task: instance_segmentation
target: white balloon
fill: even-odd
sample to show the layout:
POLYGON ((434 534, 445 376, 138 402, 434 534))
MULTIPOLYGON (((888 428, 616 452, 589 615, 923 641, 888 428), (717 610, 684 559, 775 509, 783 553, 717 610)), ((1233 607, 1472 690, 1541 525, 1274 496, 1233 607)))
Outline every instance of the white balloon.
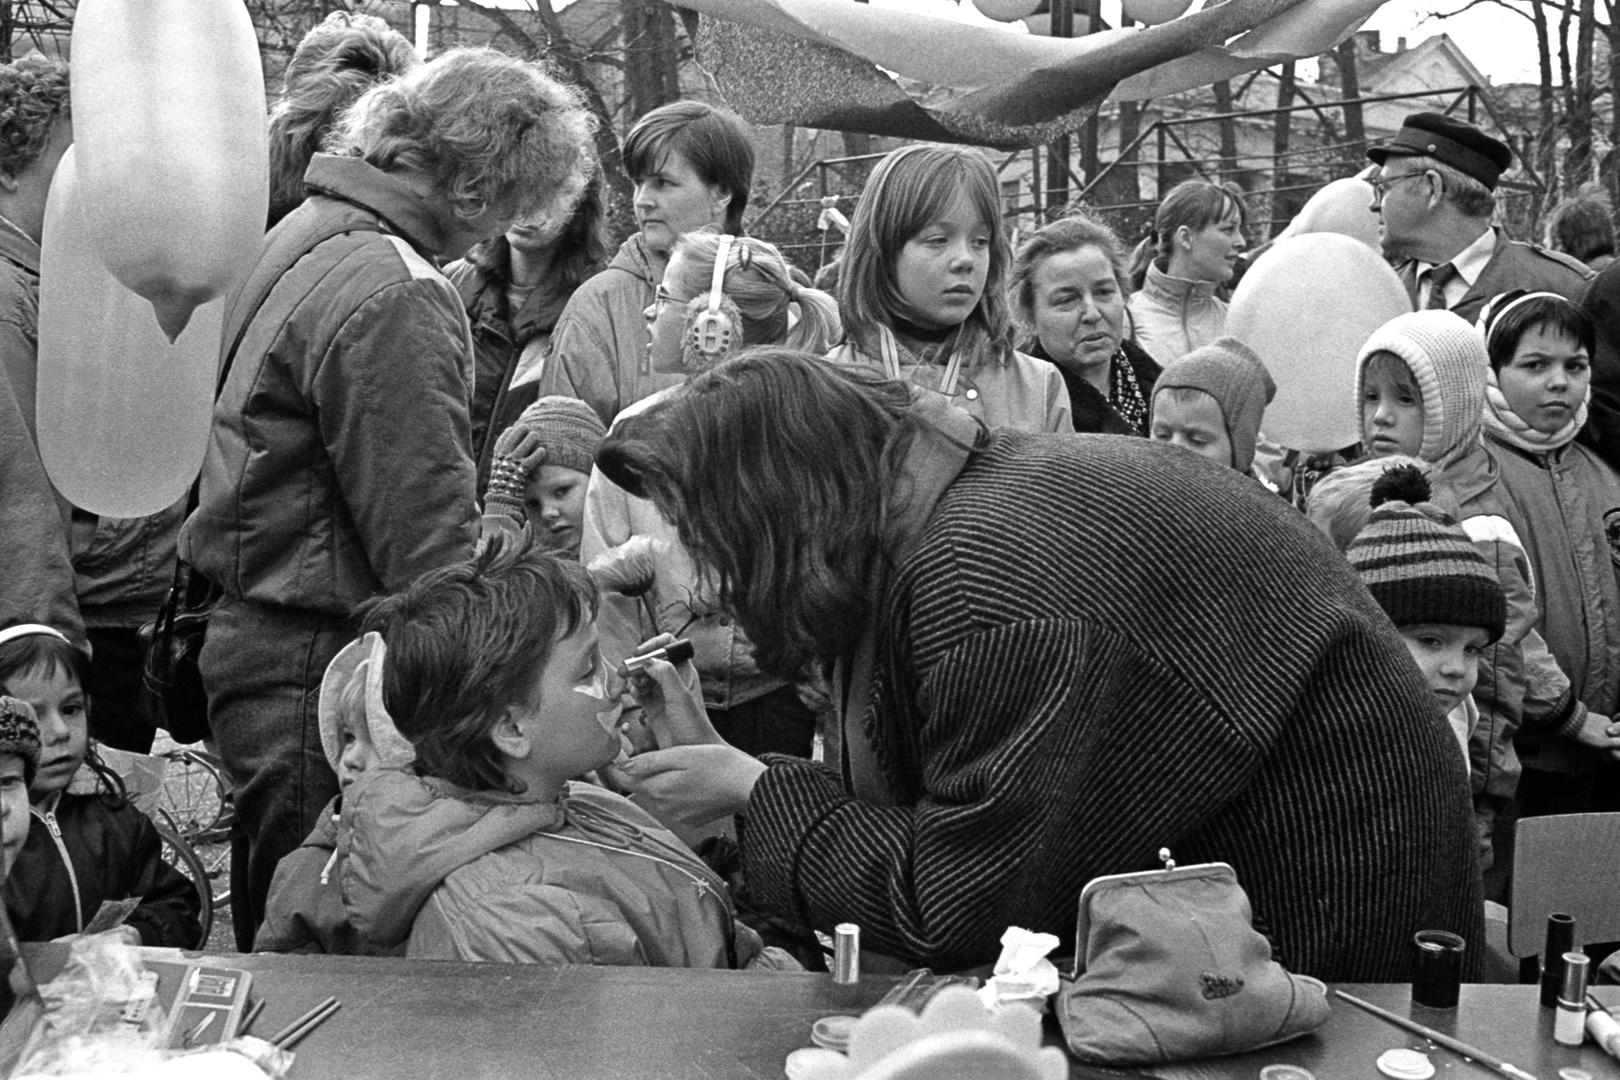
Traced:
POLYGON ((1320 454, 1360 442, 1360 423, 1355 401, 1355 358, 1368 336, 1389 320, 1412 310, 1411 300, 1397 275, 1376 251, 1359 241, 1338 233, 1322 232, 1280 239, 1246 272, 1232 296, 1225 331, 1245 342, 1261 357, 1277 384, 1277 394, 1264 415, 1265 436, 1286 447, 1320 454))
POLYGON ((1371 210, 1374 193, 1371 184, 1357 177, 1344 177, 1330 182, 1313 194, 1277 239, 1318 232, 1332 232, 1350 236, 1363 242, 1376 251, 1381 250, 1379 216, 1371 210))
POLYGON ((243 0, 80 0, 73 20, 71 84, 74 128, 85 200, 100 257, 119 281, 149 300, 170 341, 177 336, 198 305, 224 295, 251 264, 263 234, 268 202, 268 140, 263 78, 256 35, 243 0))
POLYGON ((152 317, 150 304, 115 280, 100 259, 84 206, 75 148, 69 148, 57 169, 47 203, 42 246, 36 419, 41 457, 52 482, 68 500, 87 511, 112 517, 137 517, 162 511, 183 496, 200 469, 209 429, 224 300, 200 306, 173 345, 152 317))
POLYGON ((1190 8, 1192 0, 1123 0, 1122 6, 1125 14, 1139 23, 1146 25, 1156 25, 1174 20, 1183 14, 1190 8))
POLYGON ((1003 22, 1008 22, 1022 19, 1033 14, 1039 6, 1039 0, 973 0, 974 5, 982 14, 991 19, 1003 22))

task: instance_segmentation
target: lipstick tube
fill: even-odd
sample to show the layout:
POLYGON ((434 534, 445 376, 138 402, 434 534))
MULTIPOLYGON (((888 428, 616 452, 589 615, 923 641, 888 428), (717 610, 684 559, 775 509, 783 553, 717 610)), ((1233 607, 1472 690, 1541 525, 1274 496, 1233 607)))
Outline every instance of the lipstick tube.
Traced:
POLYGON ((1586 1032, 1586 995, 1589 961, 1583 953, 1567 952, 1563 956, 1563 979, 1558 998, 1553 1039, 1562 1045, 1579 1046, 1584 1041, 1586 1032))
POLYGON ((1574 949, 1574 921, 1572 916, 1554 911, 1548 917, 1540 980, 1540 1000, 1542 1007, 1556 1008, 1563 981, 1563 955, 1574 949))

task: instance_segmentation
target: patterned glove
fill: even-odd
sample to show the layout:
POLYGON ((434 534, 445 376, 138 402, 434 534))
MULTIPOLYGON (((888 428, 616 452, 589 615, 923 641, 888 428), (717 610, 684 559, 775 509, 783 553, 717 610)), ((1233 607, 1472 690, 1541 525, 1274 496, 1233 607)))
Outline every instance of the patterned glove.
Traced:
POLYGON ((522 526, 527 520, 524 507, 527 481, 545 460, 546 450, 538 435, 521 424, 512 424, 497 440, 485 495, 484 514, 489 515, 506 515, 522 526))

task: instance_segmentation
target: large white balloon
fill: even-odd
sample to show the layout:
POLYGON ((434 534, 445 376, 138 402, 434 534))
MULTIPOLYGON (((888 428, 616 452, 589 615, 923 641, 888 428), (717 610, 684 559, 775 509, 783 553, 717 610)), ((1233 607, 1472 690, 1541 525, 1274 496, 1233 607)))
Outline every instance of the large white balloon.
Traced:
POLYGON ((172 342, 198 305, 223 295, 250 264, 263 232, 268 202, 268 146, 264 88, 257 39, 242 0, 79 0, 71 33, 73 117, 85 203, 100 256, 118 281, 150 301, 160 324, 172 342))
POLYGON ((1278 240, 1244 275, 1233 295, 1225 330, 1249 345, 1264 361, 1279 388, 1263 419, 1266 436, 1283 446, 1307 452, 1329 452, 1360 442, 1360 428, 1354 388, 1355 358, 1369 335, 1389 320, 1412 309, 1410 298, 1397 275, 1372 247, 1339 233, 1319 232, 1278 240))
POLYGON ((47 203, 42 242, 36 417, 40 452, 51 482, 74 504, 97 514, 129 518, 158 512, 176 502, 186 491, 200 468, 208 436, 224 299, 199 307, 178 340, 171 344, 152 316, 150 304, 114 279, 98 255, 77 169, 76 148, 70 148, 57 168, 47 203))
POLYGON ((973 0, 974 5, 980 13, 991 19, 1003 22, 1008 22, 1024 18, 1034 13, 1039 6, 1039 0, 973 0))
POLYGON ((1332 181, 1314 193, 1280 235, 1278 239, 1318 232, 1335 232, 1360 240, 1376 251, 1381 249, 1379 216, 1371 210, 1374 193, 1371 184, 1358 177, 1345 177, 1332 181))
POLYGON ((1168 22, 1182 15, 1190 8, 1192 0, 1123 0, 1123 10, 1125 14, 1140 23, 1147 25, 1155 25, 1168 22))

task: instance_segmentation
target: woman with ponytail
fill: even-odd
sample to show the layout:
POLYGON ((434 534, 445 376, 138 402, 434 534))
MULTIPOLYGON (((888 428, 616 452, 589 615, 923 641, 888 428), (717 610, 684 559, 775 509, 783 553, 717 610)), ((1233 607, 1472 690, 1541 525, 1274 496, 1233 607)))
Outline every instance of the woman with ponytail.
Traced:
MULTIPOLYGON (((632 497, 595 469, 587 493, 581 556, 604 591, 597 624, 605 654, 615 660, 632 655, 640 642, 665 632, 692 640, 709 720, 735 746, 753 754, 781 752, 810 757, 816 714, 802 702, 794 683, 760 673, 751 644, 731 618, 722 615, 712 584, 701 580, 673 525, 648 500, 632 497)), ((695 376, 748 346, 777 345, 822 355, 842 336, 837 301, 822 291, 798 285, 780 251, 765 241, 704 231, 686 233, 675 245, 652 306, 648 308, 651 368, 661 374, 695 376), (697 333, 714 310, 718 313, 717 335, 697 333), (724 266, 717 280, 716 262, 724 266)), ((677 385, 631 405, 620 413, 613 428, 676 393, 677 385)), ((735 431, 739 453, 754 433, 735 431)), ((736 478, 716 475, 715 485, 735 486, 736 478)))
MULTIPOLYGON (((1516 817, 1593 811, 1600 769, 1620 756, 1620 724, 1608 723, 1606 739, 1590 717, 1613 718, 1620 701, 1620 589, 1616 578, 1620 557, 1620 475, 1576 439, 1587 420, 1595 326, 1586 311, 1558 294, 1515 290, 1488 301, 1479 318, 1490 362, 1484 416, 1486 439, 1499 468, 1509 518, 1524 543, 1538 591, 1540 633, 1578 705, 1567 722, 1554 730, 1526 723, 1513 738, 1522 768, 1514 804, 1516 817)), ((1498 835, 1511 844, 1509 828, 1498 835)))
POLYGON ((1153 235, 1137 249, 1131 272, 1133 286, 1139 290, 1128 303, 1137 341, 1162 367, 1224 335, 1227 306, 1220 291, 1231 279, 1245 244, 1246 208, 1237 193, 1222 185, 1195 179, 1178 184, 1163 198, 1156 215, 1153 235))

